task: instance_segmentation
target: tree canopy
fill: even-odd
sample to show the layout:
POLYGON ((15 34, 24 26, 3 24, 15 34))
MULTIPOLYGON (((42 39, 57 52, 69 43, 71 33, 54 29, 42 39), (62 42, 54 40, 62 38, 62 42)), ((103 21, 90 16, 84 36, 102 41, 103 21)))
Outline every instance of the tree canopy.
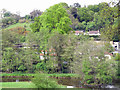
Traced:
POLYGON ((53 6, 52 6, 48 9, 40 16, 34 19, 36 20, 34 22, 31 26, 31 27, 33 30, 33 32, 38 32, 42 30, 46 30, 46 29, 51 33, 57 31, 60 33, 66 33, 71 30, 70 25, 72 24, 68 14, 67 13, 66 9, 64 7, 63 9, 63 4, 59 3, 61 4, 57 4, 53 6))

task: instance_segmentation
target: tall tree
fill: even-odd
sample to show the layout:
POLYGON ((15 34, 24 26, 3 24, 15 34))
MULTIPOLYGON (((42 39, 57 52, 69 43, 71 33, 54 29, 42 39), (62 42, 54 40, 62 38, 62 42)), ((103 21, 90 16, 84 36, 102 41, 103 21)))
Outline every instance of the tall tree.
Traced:
POLYGON ((30 12, 30 16, 32 20, 33 19, 36 17, 40 16, 43 12, 39 10, 32 10, 34 11, 30 12))
POLYGON ((84 21, 88 22, 93 20, 94 12, 85 7, 81 8, 78 8, 78 18, 80 22, 84 21))
POLYGON ((80 75, 83 79, 83 83, 94 84, 103 84, 101 83, 106 84, 112 82, 113 76, 115 79, 115 77, 117 73, 117 62, 111 59, 107 60, 104 55, 104 44, 98 45, 96 45, 96 43, 92 41, 81 41, 78 47, 76 47, 75 54, 75 60, 73 64, 73 68, 75 72, 76 73, 80 74, 80 75))
POLYGON ((120 40, 120 36, 118 35, 119 31, 118 27, 119 25, 119 21, 118 23, 119 19, 119 16, 117 12, 118 12, 118 7, 113 7, 107 6, 105 7, 101 10, 100 10, 99 14, 100 12, 99 16, 100 14, 100 19, 101 17, 104 22, 104 28, 103 26, 101 30, 102 34, 103 35, 104 35, 110 40, 115 40, 119 41, 120 40))
POLYGON ((61 4, 57 4, 53 6, 52 6, 43 13, 42 15, 35 19, 35 21, 31 26, 31 27, 33 31, 33 32, 37 32, 41 30, 45 30, 45 29, 49 30, 50 33, 56 31, 56 30, 60 32, 58 33, 66 33, 70 30, 72 29, 69 27, 71 23, 71 20, 70 20, 68 15, 65 9, 61 4))
POLYGON ((64 40, 66 36, 62 34, 56 33, 49 39, 48 45, 49 43, 49 47, 55 50, 56 58, 56 59, 58 63, 58 67, 57 71, 60 72, 62 72, 63 62, 64 61, 62 57, 62 54, 64 50, 63 51, 64 46, 64 42, 65 44, 64 40))

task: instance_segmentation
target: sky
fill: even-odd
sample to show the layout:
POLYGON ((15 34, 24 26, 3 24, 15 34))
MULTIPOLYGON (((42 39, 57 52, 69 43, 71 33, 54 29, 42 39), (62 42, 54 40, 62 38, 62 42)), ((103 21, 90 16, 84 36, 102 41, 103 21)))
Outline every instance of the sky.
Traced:
POLYGON ((55 4, 59 4, 57 3, 63 2, 67 3, 69 5, 73 5, 73 3, 78 3, 82 6, 87 5, 85 6, 90 5, 98 4, 102 2, 106 2, 110 3, 109 2, 114 0, 1 0, 0 3, 0 10, 4 9, 2 8, 6 9, 6 10, 11 12, 12 13, 16 13, 14 14, 20 13, 20 16, 23 16, 27 15, 32 11, 37 9, 43 11, 49 8, 49 7, 54 5, 55 4))

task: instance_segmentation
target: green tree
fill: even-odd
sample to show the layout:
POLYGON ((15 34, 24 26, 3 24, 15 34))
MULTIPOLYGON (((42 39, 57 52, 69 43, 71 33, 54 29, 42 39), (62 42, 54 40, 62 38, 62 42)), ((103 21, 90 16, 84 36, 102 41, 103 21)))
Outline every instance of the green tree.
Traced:
POLYGON ((94 12, 99 12, 99 6, 97 5, 90 5, 89 4, 88 9, 93 11, 94 12))
POLYGON ((2 19, 2 27, 6 27, 7 26, 15 23, 15 19, 11 17, 6 17, 2 19))
POLYGON ((60 72, 62 72, 63 62, 64 61, 62 57, 62 54, 64 50, 63 51, 64 45, 64 40, 66 36, 62 34, 56 33, 54 34, 53 35, 50 39, 49 38, 48 44, 50 48, 55 49, 56 58, 57 64, 58 62, 58 67, 57 71, 60 72))
MULTIPOLYGON (((72 9, 68 10, 67 11, 68 15, 69 13, 69 18, 70 18, 72 22, 72 25, 69 26, 74 30, 78 29, 78 24, 79 22, 77 18, 76 19, 70 10, 72 9)), ((76 13, 77 13, 77 12, 76 11, 76 13)))
POLYGON ((70 10, 71 14, 75 17, 73 18, 77 18, 77 9, 75 7, 71 7, 70 10))
POLYGON ((94 12, 85 7, 81 8, 78 8, 78 18, 80 22, 84 21, 88 22, 93 20, 94 12))
POLYGON ((15 44, 18 44, 20 42, 19 37, 20 36, 16 33, 8 30, 2 30, 2 47, 3 51, 6 47, 11 47, 15 44))
POLYGON ((81 41, 79 45, 76 49, 75 54, 76 52, 75 57, 75 62, 73 64, 73 68, 75 72, 76 73, 80 74, 80 75, 83 79, 83 83, 94 84, 106 84, 112 82, 112 79, 116 77, 117 71, 117 62, 111 59, 107 60, 104 55, 104 47, 100 47, 99 45, 95 45, 97 44, 92 42, 94 41, 81 41))
POLYGON ((26 49, 25 48, 21 48, 18 46, 16 45, 21 43, 19 34, 18 34, 15 32, 7 30, 3 30, 2 33, 2 69, 5 73, 6 71, 11 72, 19 71, 26 72, 24 71, 30 72, 34 72, 36 63, 39 63, 40 62, 39 57, 39 55, 35 53, 38 51, 33 48, 34 43, 31 45, 25 46, 27 47, 31 47, 26 49))
POLYGON ((15 54, 14 56, 15 53, 14 53, 12 48, 6 48, 6 50, 2 52, 2 71, 13 72, 14 70, 15 59, 14 61, 15 58, 15 54))
POLYGON ((72 67, 75 60, 75 52, 76 54, 75 50, 78 44, 79 42, 80 44, 80 40, 84 40, 88 37, 82 35, 78 36, 77 36, 73 34, 68 34, 70 35, 67 35, 64 41, 64 45, 63 52, 61 55, 63 58, 64 62, 67 62, 65 66, 66 71, 70 73, 73 73, 73 69, 72 68, 74 67, 72 67))
POLYGON ((11 16, 11 12, 7 11, 8 12, 4 13, 4 17, 8 17, 11 16))
POLYGON ((103 8, 100 12, 100 17, 102 17, 102 19, 103 19, 105 23, 103 24, 105 24, 104 27, 101 28, 102 35, 104 35, 110 40, 115 40, 119 41, 120 40, 120 36, 117 34, 119 34, 119 30, 118 25, 119 27, 119 21, 118 23, 119 19, 119 15, 117 13, 117 8, 119 7, 112 7, 114 8, 110 7, 107 7, 103 8))
POLYGON ((45 29, 49 30, 49 33, 56 31, 56 30, 60 32, 58 33, 66 33, 70 30, 72 29, 68 26, 71 24, 71 20, 70 20, 68 15, 65 9, 61 4, 57 4, 53 6, 52 6, 43 13, 42 15, 35 19, 35 21, 31 26, 31 27, 33 31, 33 32, 37 32, 43 30, 47 30, 45 29))
POLYGON ((95 26, 96 26, 95 23, 96 22, 88 22, 86 28, 86 30, 94 30, 95 26))

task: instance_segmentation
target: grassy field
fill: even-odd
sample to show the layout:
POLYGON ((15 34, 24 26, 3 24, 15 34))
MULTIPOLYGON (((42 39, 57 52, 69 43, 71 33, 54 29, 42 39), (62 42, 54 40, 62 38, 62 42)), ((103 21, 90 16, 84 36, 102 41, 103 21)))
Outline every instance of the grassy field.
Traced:
MULTIPOLYGON (((0 82, 0 90, 3 88, 37 88, 34 83, 30 82, 0 82)), ((64 85, 61 85, 60 89, 61 88, 66 88, 68 86, 64 85)), ((42 82, 41 81, 41 83, 42 83, 42 82)))
POLYGON ((31 31, 30 24, 32 23, 17 23, 12 25, 11 25, 6 28, 4 28, 6 29, 4 30, 13 28, 18 27, 22 27, 27 26, 25 27, 27 31, 31 31))
POLYGON ((31 82, 0 82, 0 88, 38 88, 31 82))

